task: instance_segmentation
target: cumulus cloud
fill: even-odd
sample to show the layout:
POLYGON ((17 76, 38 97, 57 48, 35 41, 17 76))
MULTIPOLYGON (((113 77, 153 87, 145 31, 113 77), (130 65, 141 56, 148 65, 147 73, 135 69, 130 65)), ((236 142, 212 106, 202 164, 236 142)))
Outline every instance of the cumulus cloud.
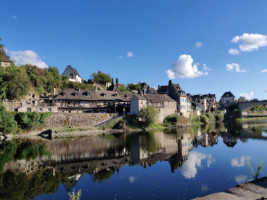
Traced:
POLYGON ((262 73, 266 73, 267 71, 267 69, 265 69, 260 72, 262 73))
POLYGON ((238 95, 244 97, 248 100, 252 100, 253 96, 254 96, 254 92, 251 91, 250 93, 243 93, 238 95))
POLYGON ((232 49, 229 49, 228 53, 232 55, 239 55, 240 54, 239 50, 231 48, 232 49))
POLYGON ((246 182, 247 182, 248 178, 248 177, 244 175, 240 175, 235 177, 235 181, 239 184, 246 182))
MULTIPOLYGON (((177 62, 176 63, 172 65, 172 69, 167 70, 166 73, 168 72, 167 76, 168 75, 174 75, 177 76, 181 78, 195 78, 204 75, 208 75, 208 72, 206 71, 199 71, 198 68, 199 63, 193 64, 193 60, 191 56, 191 55, 182 54, 184 55, 180 55, 177 62), (174 73, 171 73, 172 72, 174 73)), ((174 76, 170 76, 172 77, 174 76)))
POLYGON ((199 48, 204 45, 203 44, 202 42, 196 42, 195 45, 196 48, 199 48))
POLYGON ((175 75, 173 71, 169 69, 169 70, 166 71, 166 72, 168 79, 175 79, 175 75))
POLYGON ((234 167, 244 167, 247 162, 248 161, 252 158, 248 156, 242 156, 240 159, 236 158, 232 158, 231 161, 231 166, 234 167))
POLYGON ((39 67, 40 68, 46 68, 49 66, 44 62, 43 62, 41 58, 35 52, 31 50, 25 50, 23 51, 9 51, 10 58, 14 61, 15 65, 19 66, 27 64, 35 65, 39 67))
POLYGON ((227 64, 226 67, 227 71, 231 71, 242 72, 247 72, 247 70, 246 69, 242 69, 241 71, 240 66, 238 63, 230 63, 232 64, 227 64))
POLYGON ((239 49, 242 51, 252 51, 257 50, 261 47, 266 47, 267 45, 267 37, 266 35, 258 34, 254 34, 244 33, 243 35, 239 36, 235 36, 232 40, 233 43, 239 44, 239 49))
POLYGON ((135 56, 133 52, 127 52, 127 57, 134 57, 135 56))
POLYGON ((203 68, 205 72, 210 71, 212 70, 208 67, 207 66, 206 64, 203 64, 203 68))
POLYGON ((181 171, 184 177, 190 179, 195 177, 197 173, 197 167, 201 168, 201 164, 202 160, 206 160, 207 158, 207 166, 210 167, 211 163, 215 161, 212 157, 211 155, 207 155, 199 152, 191 152, 188 157, 188 158, 182 166, 181 171))

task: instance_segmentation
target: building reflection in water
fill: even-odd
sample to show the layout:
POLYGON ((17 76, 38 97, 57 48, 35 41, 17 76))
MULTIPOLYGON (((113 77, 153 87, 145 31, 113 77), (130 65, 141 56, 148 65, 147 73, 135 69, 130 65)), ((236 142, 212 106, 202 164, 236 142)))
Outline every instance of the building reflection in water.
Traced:
POLYGON ((218 136, 221 135, 225 144, 229 147, 234 147, 239 140, 238 136, 225 132, 220 133, 213 131, 202 133, 200 130, 194 131, 190 128, 186 129, 171 130, 170 133, 158 132, 151 132, 135 134, 130 134, 126 136, 117 136, 113 135, 105 136, 50 141, 45 145, 50 155, 43 155, 37 158, 29 160, 18 160, 5 163, 3 171, 12 170, 18 170, 27 174, 35 173, 35 171, 49 168, 53 170, 53 175, 60 173, 67 176, 63 182, 64 188, 68 191, 76 184, 83 173, 90 173, 93 177, 93 181, 100 182, 109 178, 125 164, 134 165, 139 165, 145 168, 153 165, 159 161, 167 161, 170 165, 170 169, 173 173, 176 169, 180 168, 183 175, 187 178, 191 178, 195 176, 197 172, 197 167, 201 167, 201 161, 207 160, 207 168, 215 161, 211 155, 207 155, 192 150, 193 148, 212 146, 218 144, 218 136))

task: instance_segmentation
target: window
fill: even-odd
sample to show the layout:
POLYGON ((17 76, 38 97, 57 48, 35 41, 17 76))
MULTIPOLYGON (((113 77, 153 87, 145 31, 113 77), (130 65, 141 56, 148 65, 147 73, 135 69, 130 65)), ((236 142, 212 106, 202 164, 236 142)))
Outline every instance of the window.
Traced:
POLYGON ((51 108, 48 108, 48 112, 52 112, 51 108))
POLYGON ((27 108, 27 112, 31 112, 31 108, 27 108))
POLYGON ((42 112, 43 112, 43 108, 39 108, 39 111, 42 112))

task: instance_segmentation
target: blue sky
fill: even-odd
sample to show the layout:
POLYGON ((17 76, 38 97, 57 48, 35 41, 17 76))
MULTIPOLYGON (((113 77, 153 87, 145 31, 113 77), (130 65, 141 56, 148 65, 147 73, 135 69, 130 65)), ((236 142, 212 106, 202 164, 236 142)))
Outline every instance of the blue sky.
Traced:
POLYGON ((114 78, 118 77, 121 83, 140 82, 146 82, 155 88, 159 85, 167 84, 169 79, 175 77, 172 82, 179 83, 184 90, 193 94, 215 93, 218 100, 225 91, 231 91, 238 97, 243 94, 251 98, 266 99, 267 77, 267 52, 267 0, 225 0, 221 1, 207 0, 107 0, 60 0, 55 1, 27 0, 23 1, 15 0, 0 0, 0 35, 9 55, 18 65, 26 62, 37 64, 41 67, 56 66, 62 74, 66 66, 70 64, 78 70, 83 79, 87 80, 93 72, 102 71, 111 74, 114 78), (169 78, 165 73, 169 69, 169 78))

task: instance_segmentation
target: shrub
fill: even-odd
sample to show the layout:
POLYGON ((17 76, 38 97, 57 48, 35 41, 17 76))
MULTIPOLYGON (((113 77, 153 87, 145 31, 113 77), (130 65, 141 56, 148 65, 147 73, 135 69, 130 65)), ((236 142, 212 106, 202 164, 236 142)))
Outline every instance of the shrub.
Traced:
POLYGON ((222 121, 223 121, 223 116, 221 114, 217 114, 216 116, 215 114, 215 119, 217 122, 222 121))
POLYGON ((0 104, 0 132, 5 133, 3 134, 7 134, 11 133, 15 134, 17 130, 17 123, 14 119, 14 115, 13 117, 12 113, 6 111, 3 105, 0 104))
POLYGON ((166 124, 169 123, 177 123, 179 118, 179 116, 177 115, 170 115, 172 116, 167 116, 164 120, 163 122, 166 124))
POLYGON ((143 108, 140 110, 140 116, 144 121, 145 126, 149 126, 155 123, 156 121, 157 116, 159 112, 152 106, 147 106, 149 107, 143 108))
POLYGON ((25 112, 26 113, 16 113, 15 118, 15 119, 20 127, 20 128, 28 130, 29 129, 35 128, 41 125, 45 125, 47 118, 52 114, 48 113, 44 113, 30 112, 29 113, 25 112))
POLYGON ((201 122, 205 124, 209 123, 209 119, 208 118, 205 114, 201 114, 200 119, 201 122))

